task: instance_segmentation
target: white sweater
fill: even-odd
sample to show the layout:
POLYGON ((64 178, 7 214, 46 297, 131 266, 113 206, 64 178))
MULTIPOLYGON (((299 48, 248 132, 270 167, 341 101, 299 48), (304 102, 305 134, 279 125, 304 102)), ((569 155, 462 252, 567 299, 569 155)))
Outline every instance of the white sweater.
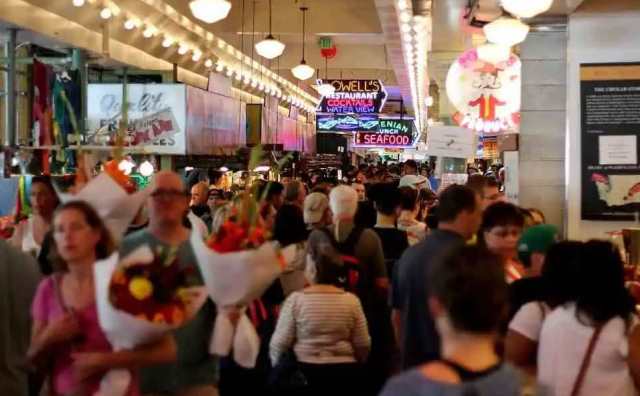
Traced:
POLYGON ((294 292, 284 302, 275 331, 270 343, 270 354, 271 362, 275 365, 281 355, 292 347, 298 360, 305 363, 322 364, 351 363, 365 360, 370 349, 371 340, 368 332, 367 323, 361 304, 357 296, 337 288, 332 292, 316 291, 312 288, 294 292))

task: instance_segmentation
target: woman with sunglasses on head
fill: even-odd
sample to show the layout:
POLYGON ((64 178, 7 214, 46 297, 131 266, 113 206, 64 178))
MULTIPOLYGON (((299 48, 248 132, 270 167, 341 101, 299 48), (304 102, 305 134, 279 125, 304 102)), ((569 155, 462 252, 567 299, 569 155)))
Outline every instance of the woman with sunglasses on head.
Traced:
MULTIPOLYGON (((64 205, 57 210, 53 218, 53 233, 57 266, 62 270, 41 281, 32 306, 32 338, 28 356, 32 364, 43 369, 49 380, 48 387, 49 395, 91 395, 98 389, 102 374, 113 368, 135 369, 144 365, 173 361, 176 357, 176 349, 172 338, 168 336, 154 344, 141 347, 135 350, 114 352, 99 325, 96 306, 93 265, 96 261, 108 257, 112 252, 114 247, 111 235, 93 208, 84 202, 74 201, 64 205)), ((128 395, 137 394, 137 385, 134 379, 129 388, 128 395)))
POLYGON ((479 245, 485 248, 502 259, 504 264, 506 280, 509 283, 522 278, 524 273, 522 266, 517 260, 517 246, 524 227, 524 218, 520 209, 512 204, 504 202, 497 202, 488 207, 484 213, 482 223, 478 235, 478 241, 479 245))

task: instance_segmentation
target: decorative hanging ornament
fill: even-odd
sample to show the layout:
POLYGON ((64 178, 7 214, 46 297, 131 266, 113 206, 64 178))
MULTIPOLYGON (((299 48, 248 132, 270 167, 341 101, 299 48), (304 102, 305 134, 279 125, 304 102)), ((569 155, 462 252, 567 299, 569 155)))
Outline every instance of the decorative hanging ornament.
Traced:
POLYGON ((516 132, 519 127, 520 119, 519 115, 521 99, 521 61, 512 53, 506 61, 495 64, 488 63, 480 59, 477 49, 470 49, 463 53, 450 67, 446 80, 446 90, 448 98, 457 111, 452 118, 460 126, 482 133, 497 133, 511 130, 516 132))

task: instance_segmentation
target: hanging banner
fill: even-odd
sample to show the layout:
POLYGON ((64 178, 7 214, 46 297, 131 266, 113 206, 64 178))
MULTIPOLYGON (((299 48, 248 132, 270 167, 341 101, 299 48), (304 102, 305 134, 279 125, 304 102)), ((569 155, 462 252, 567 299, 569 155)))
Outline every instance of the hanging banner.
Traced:
POLYGON ((512 53, 509 60, 495 65, 479 60, 476 49, 471 49, 464 52, 451 66, 446 77, 446 87, 448 98, 457 111, 453 116, 453 120, 462 127, 480 132, 490 133, 509 131, 518 132, 520 122, 521 86, 521 63, 518 57, 512 53))
POLYGON ((316 117, 317 132, 350 132, 359 130, 362 131, 374 131, 378 129, 379 120, 377 114, 317 114, 316 117))
POLYGON ((640 144, 640 63, 627 63, 625 64, 580 64, 581 88, 581 172, 582 176, 581 191, 581 208, 582 220, 633 220, 640 209, 640 144))
MULTIPOLYGON (((150 153, 163 154, 185 154, 186 106, 186 86, 182 84, 129 84, 127 88, 128 100, 128 113, 129 123, 125 143, 127 147, 150 153)), ((88 99, 87 108, 87 125, 89 132, 87 138, 87 145, 98 145, 111 146, 115 144, 115 139, 122 113, 122 84, 89 84, 87 94, 88 99)))
POLYGON ((370 132, 362 131, 357 131, 354 136, 354 147, 398 148, 410 148, 414 146, 415 137, 413 120, 385 119, 380 119, 377 131, 370 132))
POLYGON ((336 89, 333 94, 323 97, 317 109, 318 112, 325 113, 352 113, 359 114, 380 113, 387 99, 387 93, 381 80, 323 80, 323 82, 331 84, 336 89))

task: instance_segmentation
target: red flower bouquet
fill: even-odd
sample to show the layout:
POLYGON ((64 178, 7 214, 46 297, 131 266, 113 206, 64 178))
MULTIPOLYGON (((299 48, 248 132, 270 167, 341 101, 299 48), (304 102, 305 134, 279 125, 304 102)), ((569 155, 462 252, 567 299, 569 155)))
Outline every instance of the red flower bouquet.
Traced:
POLYGON ((115 308, 142 319, 156 323, 164 323, 172 325, 179 325, 183 323, 186 317, 186 309, 185 304, 188 297, 185 291, 188 286, 188 278, 193 272, 193 267, 181 268, 180 264, 175 256, 170 255, 165 257, 155 255, 151 263, 136 263, 116 269, 112 276, 110 286, 110 301, 115 308))

